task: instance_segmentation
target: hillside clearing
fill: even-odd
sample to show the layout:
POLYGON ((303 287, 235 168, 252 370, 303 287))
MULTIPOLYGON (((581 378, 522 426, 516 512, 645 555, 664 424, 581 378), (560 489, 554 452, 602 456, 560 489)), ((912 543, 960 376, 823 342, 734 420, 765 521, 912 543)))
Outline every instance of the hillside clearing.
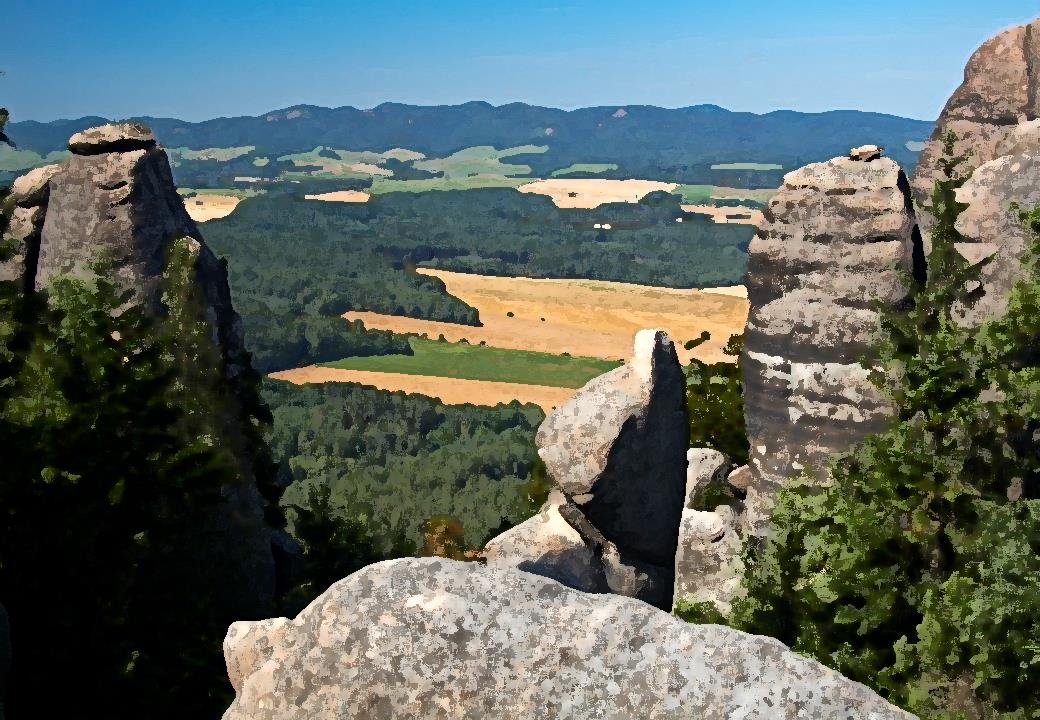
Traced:
POLYGON ((197 224, 226 217, 231 214, 240 202, 242 198, 231 195, 208 193, 203 193, 184 198, 183 203, 188 214, 197 224))
POLYGON ((343 316, 350 320, 361 319, 366 327, 404 333, 426 333, 431 339, 443 334, 448 341, 486 342, 490 346, 614 360, 630 358, 634 333, 646 327, 664 328, 677 343, 677 353, 685 364, 692 356, 707 362, 731 359, 721 352, 730 335, 742 333, 748 312, 747 301, 732 288, 703 290, 663 288, 624 283, 574 279, 537 279, 518 277, 500 277, 420 268, 418 272, 441 278, 448 292, 478 310, 483 327, 476 327, 367 312, 347 312, 343 316), (712 339, 690 352, 680 344, 700 335, 706 329, 712 339))
POLYGON ((550 173, 550 177, 554 178, 567 176, 572 174, 583 173, 595 174, 617 170, 619 165, 612 163, 576 163, 566 167, 555 170, 550 173))
POLYGON ((716 224, 741 224, 756 225, 761 217, 761 211, 756 208, 744 206, 731 207, 706 204, 681 204, 681 208, 684 212, 707 215, 716 224))
POLYGON ((453 405, 470 404, 491 406, 516 400, 537 405, 547 412, 563 403, 574 393, 575 389, 500 382, 479 381, 394 373, 336 369, 324 366, 313 365, 271 374, 272 378, 299 384, 311 383, 344 382, 356 383, 389 391, 398 391, 438 398, 443 404, 453 405))
POLYGON ((367 193, 362 191, 352 190, 341 190, 317 194, 308 194, 303 197, 308 200, 314 200, 330 202, 357 203, 364 203, 368 201, 371 196, 367 193))
POLYGON ((446 157, 417 161, 412 164, 415 169, 435 173, 443 173, 444 178, 457 179, 480 175, 505 176, 528 175, 532 169, 526 165, 503 163, 502 159, 524 154, 539 154, 548 151, 548 146, 524 145, 500 150, 490 146, 477 146, 465 148, 446 157))

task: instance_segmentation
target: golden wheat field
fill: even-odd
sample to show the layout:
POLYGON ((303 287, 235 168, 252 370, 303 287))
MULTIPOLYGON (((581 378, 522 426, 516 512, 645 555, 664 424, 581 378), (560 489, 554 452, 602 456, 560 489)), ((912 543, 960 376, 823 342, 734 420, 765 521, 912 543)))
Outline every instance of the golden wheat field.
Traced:
POLYGON ((666 330, 676 342, 678 354, 684 363, 692 357, 708 362, 728 359, 721 351, 730 336, 742 332, 749 308, 741 286, 706 290, 672 289, 604 281, 541 279, 501 277, 426 269, 418 270, 443 280, 449 293, 478 309, 483 326, 475 327, 363 312, 348 312, 343 317, 362 320, 367 327, 406 333, 425 333, 435 340, 442 333, 448 341, 486 342, 490 346, 611 359, 627 359, 631 356, 633 336, 640 329, 654 327, 666 330), (697 337, 706 329, 712 339, 690 352, 681 347, 683 342, 697 337))
POLYGON ((561 404, 574 393, 575 389, 511 383, 460 379, 395 373, 340 369, 313 365, 275 373, 270 377, 295 383, 353 382, 386 390, 420 394, 438 398, 447 405, 466 404, 493 405, 515 401, 539 405, 546 412, 561 404))

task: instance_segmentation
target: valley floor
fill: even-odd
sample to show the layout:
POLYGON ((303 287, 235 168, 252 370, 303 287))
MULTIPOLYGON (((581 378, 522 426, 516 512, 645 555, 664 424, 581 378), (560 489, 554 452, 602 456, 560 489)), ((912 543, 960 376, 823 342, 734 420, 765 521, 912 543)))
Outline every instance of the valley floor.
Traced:
POLYGON ((479 275, 422 268, 419 272, 441 278, 449 293, 478 309, 483 326, 478 327, 366 312, 347 312, 345 319, 363 321, 366 327, 427 336, 431 341, 441 336, 450 343, 469 342, 469 357, 485 355, 492 359, 479 378, 468 377, 458 368, 441 368, 426 355, 356 358, 320 366, 309 366, 276 373, 272 377, 296 383, 350 382, 437 397, 447 404, 493 405, 514 400, 535 403, 547 411, 565 401, 583 382, 609 367, 589 371, 588 357, 615 362, 630 359, 635 332, 650 327, 665 329, 676 342, 676 351, 684 364, 694 357, 709 363, 731 359, 721 352, 730 336, 742 332, 749 308, 743 286, 703 289, 673 289, 603 281, 540 279, 479 275), (579 374, 565 382, 545 376, 541 385, 527 367, 522 378, 515 373, 524 356, 533 352, 550 354, 579 374), (515 363, 479 348, 481 341, 489 347, 515 351, 518 356, 515 363), (688 340, 696 338, 706 330, 712 338, 691 351, 681 347, 688 340))

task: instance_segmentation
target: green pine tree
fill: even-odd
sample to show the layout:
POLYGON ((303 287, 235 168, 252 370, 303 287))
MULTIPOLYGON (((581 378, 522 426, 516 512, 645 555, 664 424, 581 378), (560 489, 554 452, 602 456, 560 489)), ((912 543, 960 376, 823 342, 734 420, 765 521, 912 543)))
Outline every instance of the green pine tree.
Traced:
POLYGON ((9 612, 15 665, 7 707, 13 717, 34 717, 42 705, 58 717, 214 717, 231 701, 220 644, 229 622, 269 612, 252 593, 258 580, 249 576, 247 534, 261 530, 252 519, 236 519, 228 509, 226 493, 248 486, 269 461, 262 438, 264 405, 249 406, 249 377, 233 385, 224 380, 224 364, 193 280, 194 255, 187 242, 177 241, 170 253, 164 315, 155 316, 106 279, 114 274, 101 266, 92 282, 64 276, 37 296, 22 296, 12 283, 0 283, 0 445, 6 450, 0 487, 0 600, 9 612), (53 677, 62 677, 63 693, 53 694, 53 677))

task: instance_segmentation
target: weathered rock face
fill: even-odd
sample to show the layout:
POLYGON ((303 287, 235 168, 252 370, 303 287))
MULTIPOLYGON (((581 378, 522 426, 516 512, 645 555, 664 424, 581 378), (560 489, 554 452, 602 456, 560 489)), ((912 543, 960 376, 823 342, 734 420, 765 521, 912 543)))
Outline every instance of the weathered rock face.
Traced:
MULTIPOLYGON (((981 273, 982 297, 972 308, 957 308, 957 315, 967 324, 976 324, 988 318, 1004 314, 1008 293, 1016 281, 1023 278, 1021 263, 1027 240, 1016 213, 1010 209, 1013 202, 1026 209, 1040 202, 1037 190, 1040 177, 1040 19, 1027 25, 1012 28, 987 41, 973 55, 966 66, 964 83, 954 92, 940 116, 934 132, 919 159, 912 182, 918 204, 928 210, 934 181, 944 179, 936 164, 942 153, 941 136, 950 129, 959 136, 954 151, 958 154, 970 150, 972 154, 961 169, 975 171, 964 187, 958 191, 957 199, 970 205, 958 219, 957 228, 968 240, 957 247, 971 262, 992 257, 981 273)), ((926 248, 933 219, 928 211, 918 213, 926 248)))
POLYGON ((4 245, 10 247, 12 252, 9 259, 0 261, 0 281, 20 281, 28 292, 35 286, 35 274, 43 225, 49 197, 49 181, 60 169, 60 165, 50 165, 32 170, 14 181, 7 199, 9 224, 2 238, 4 245))
POLYGON ((879 720, 912 717, 890 705, 867 688, 791 651, 775 640, 712 625, 690 625, 635 600, 609 595, 581 593, 535 575, 433 558, 390 561, 373 565, 335 584, 294 620, 278 619, 231 625, 224 646, 229 675, 237 695, 224 720, 300 720, 317 717, 474 719, 583 718, 842 718, 879 720))
POLYGON ((677 525, 683 502, 687 428, 685 408, 685 378, 670 339, 661 331, 643 330, 636 335, 633 361, 594 379, 547 417, 536 434, 539 453, 555 483, 606 537, 624 551, 652 563, 667 564, 674 555, 674 536, 669 538, 662 532, 677 525))
MULTIPOLYGON (((194 222, 188 216, 173 181, 167 156, 146 127, 133 124, 119 124, 90 129, 71 138, 72 157, 62 163, 33 170, 15 181, 6 204, 11 222, 3 240, 14 245, 14 257, 0 266, 0 279, 21 281, 27 293, 47 290, 56 279, 68 275, 87 278, 100 269, 121 288, 133 292, 133 300, 161 313, 164 274, 173 242, 184 239, 193 264, 193 279, 205 295, 205 312, 221 355, 223 372, 237 396, 251 370, 240 319, 233 308, 225 269, 204 242, 194 222)), ((229 585, 249 582, 261 595, 274 593, 274 563, 270 544, 277 542, 263 522, 265 504, 253 477, 243 477, 241 482, 224 489, 227 502, 212 521, 225 530, 234 529, 236 539, 228 545, 250 559, 242 578, 228 578, 229 585)), ((252 458, 242 458, 242 468, 249 468, 252 458)), ((232 594, 242 590, 230 588, 232 594)))
POLYGON ((187 236, 200 242, 195 272, 208 300, 210 318, 226 360, 227 375, 234 378, 247 366, 241 322, 232 305, 225 271, 201 238, 200 232, 186 212, 174 184, 166 154, 143 125, 123 124, 90 129, 76 135, 69 143, 74 155, 62 164, 41 169, 46 188, 31 195, 38 202, 39 216, 32 225, 39 228, 37 249, 27 242, 27 254, 38 258, 34 266, 23 268, 37 290, 46 288, 55 278, 68 274, 88 276, 96 262, 112 264, 121 288, 132 290, 137 299, 157 308, 165 264, 172 240, 187 236))
POLYGON ((594 379, 546 418, 536 436, 539 452, 559 493, 538 516, 491 541, 483 553, 491 564, 514 567, 550 577, 582 590, 626 594, 662 607, 670 607, 677 531, 683 504, 685 452, 688 430, 685 407, 685 378, 670 340, 663 331, 645 330, 636 334, 634 358, 623 366, 594 379))
POLYGON ((566 499, 560 491, 554 490, 546 504, 538 514, 490 541, 481 553, 489 567, 513 568, 554 579, 570 587, 587 592, 610 592, 603 567, 593 548, 563 516, 559 510, 566 504, 566 499))
MULTIPOLYGON (((940 173, 935 163, 942 155, 941 137, 946 130, 952 130, 960 138, 955 148, 957 155, 969 149, 974 153, 969 162, 969 167, 978 167, 1006 153, 1004 146, 1018 122, 1040 119, 1040 19, 1029 24, 1012 28, 987 41, 974 53, 965 67, 963 83, 949 99, 937 122, 933 135, 920 155, 913 179, 913 187, 918 202, 927 207, 933 185, 940 173)), ((930 221, 926 213, 921 213, 922 227, 926 229, 930 221)))
POLYGON ((843 157, 790 172, 769 204, 750 248, 747 281, 750 305, 743 358, 745 415, 751 450, 751 477, 747 490, 747 503, 756 510, 747 520, 759 527, 780 482, 807 469, 819 469, 831 453, 845 449, 865 435, 882 428, 888 408, 859 361, 872 355, 878 320, 875 302, 897 303, 907 295, 902 273, 923 276, 923 254, 915 226, 907 180, 897 164, 885 158, 864 162, 843 157))
POLYGON ((686 470, 686 502, 679 525, 679 542, 675 554, 675 601, 709 602, 722 613, 728 613, 733 599, 743 591, 744 565, 742 554, 750 528, 749 519, 755 515, 745 506, 750 470, 747 465, 735 468, 723 454, 704 447, 692 447, 686 456, 689 464, 686 470), (711 484, 726 484, 735 498, 730 505, 721 505, 709 510, 695 508, 699 493, 711 484))
POLYGON ((985 292, 974 305, 961 311, 967 323, 977 324, 988 318, 1001 316, 1006 311, 1008 295, 1015 283, 1026 278, 1022 261, 1028 247, 1027 231, 1013 208, 1014 203, 1024 209, 1040 205, 1040 143, 1031 151, 997 158, 980 166, 957 192, 957 200, 968 205, 958 218, 956 228, 968 242, 958 244, 958 250, 972 262, 989 257, 989 261, 981 270, 980 279, 985 292))

